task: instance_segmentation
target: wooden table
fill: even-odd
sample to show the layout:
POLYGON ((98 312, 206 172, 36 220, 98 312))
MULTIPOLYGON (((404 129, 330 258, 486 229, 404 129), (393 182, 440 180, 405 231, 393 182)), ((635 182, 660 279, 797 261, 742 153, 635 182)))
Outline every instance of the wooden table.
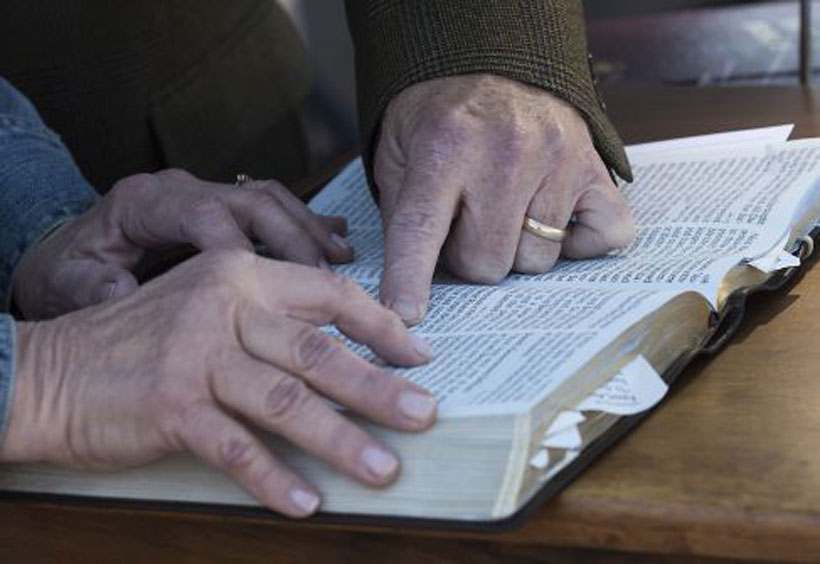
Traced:
MULTIPOLYGON (((503 562, 642 563, 724 562, 743 560, 820 561, 820 336, 813 334, 820 326, 820 269, 814 268, 788 294, 755 298, 745 327, 730 346, 714 359, 701 361, 690 367, 667 403, 634 432, 594 464, 581 478, 518 530, 498 534, 387 528, 340 527, 221 515, 176 513, 29 501, 0 501, 0 561, 5 562, 288 562, 470 562, 474 564, 503 562)), ((794 89, 762 89, 680 90, 656 87, 611 90, 607 97, 615 121, 629 142, 796 121, 798 136, 820 135, 820 117, 814 112, 820 94, 794 89)))

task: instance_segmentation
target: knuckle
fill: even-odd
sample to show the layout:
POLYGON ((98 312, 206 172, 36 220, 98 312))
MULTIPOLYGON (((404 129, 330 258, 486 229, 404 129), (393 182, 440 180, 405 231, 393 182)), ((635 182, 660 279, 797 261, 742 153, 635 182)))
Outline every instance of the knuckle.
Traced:
POLYGON ((374 333, 383 336, 387 339, 394 337, 403 338, 407 330, 405 325, 400 316, 392 310, 385 308, 378 308, 369 321, 374 325, 375 329, 374 333))
POLYGON ((292 349, 294 366, 299 373, 314 373, 327 364, 338 352, 338 347, 331 337, 319 329, 312 327, 304 327, 296 338, 295 343, 292 349))
POLYGON ((296 416, 310 399, 311 393, 307 386, 298 378, 283 377, 272 386, 264 395, 262 412, 263 418, 276 426, 296 416))
POLYGON ((213 195, 204 195, 195 198, 189 203, 186 215, 184 221, 190 225, 199 226, 206 226, 210 225, 214 222, 224 222, 227 220, 229 213, 227 206, 217 197, 213 195))
POLYGON ((432 201, 424 201, 424 200, 409 208, 398 209, 391 219, 389 227, 391 231, 416 238, 428 239, 436 236, 441 230, 441 225, 442 220, 440 212, 432 205, 432 201))
MULTIPOLYGON (((573 154, 579 147, 573 147, 571 141, 568 139, 563 131, 558 133, 553 132, 549 135, 548 152, 553 162, 562 163, 570 162, 573 158, 573 154)), ((582 155, 586 151, 581 151, 582 155)), ((582 157, 581 162, 585 159, 582 157)))
POLYGON ((466 138, 475 130, 476 124, 476 117, 468 104, 454 104, 441 109, 435 116, 430 125, 432 133, 437 137, 447 139, 460 140, 466 138))
POLYGON ((552 160, 556 160, 562 162, 577 158, 580 152, 583 162, 587 144, 580 136, 574 135, 564 120, 552 118, 545 124, 545 135, 544 137, 547 151, 552 160))
POLYGON ((452 106, 443 109, 426 118, 419 129, 420 136, 415 137, 422 144, 418 147, 425 156, 425 164, 437 170, 451 165, 453 157, 460 152, 477 137, 479 124, 477 119, 464 106, 452 106))
MULTIPOLYGON (((220 312, 224 312, 243 301, 245 294, 241 289, 247 287, 242 281, 249 282, 254 278, 255 265, 258 259, 253 253, 245 250, 230 248, 221 248, 217 249, 207 249, 189 261, 190 274, 188 285, 175 309, 184 314, 189 313, 205 316, 220 312)), ((185 321, 191 321, 184 316, 185 321)))
POLYGON ((504 112, 506 118, 500 121, 497 126, 502 134, 511 139, 520 141, 529 139, 530 135, 540 128, 540 122, 541 112, 533 108, 531 104, 525 103, 513 103, 509 109, 504 112))
POLYGON ((219 446, 219 451, 220 457, 225 466, 232 471, 244 470, 252 466, 257 458, 255 451, 251 442, 245 439, 235 437, 231 437, 224 440, 219 446))
MULTIPOLYGON (((193 286, 183 300, 181 311, 182 315, 181 321, 189 326, 212 317, 220 318, 226 322, 231 322, 239 316, 239 310, 243 307, 247 307, 237 288, 229 278, 230 275, 227 270, 225 274, 217 273, 204 279, 193 286)), ((186 329, 192 331, 192 327, 186 329)))
POLYGON ((591 142, 585 146, 584 150, 580 152, 581 156, 581 161, 584 165, 586 174, 586 182, 588 186, 596 185, 607 186, 612 186, 613 182, 603 161, 596 149, 591 142))
POLYGON ((199 404, 190 405, 190 397, 176 386, 166 385, 160 385, 148 398, 148 403, 152 418, 166 434, 174 441, 183 440, 199 427, 200 414, 203 413, 199 404))
POLYGON ((263 213, 267 213, 274 209, 280 209, 282 206, 278 198, 267 190, 261 189, 245 190, 250 203, 254 209, 263 213))
POLYGON ((523 126, 516 124, 510 124, 501 127, 497 137, 499 141, 496 146, 496 153, 499 159, 499 164, 503 164, 507 163, 517 165, 521 163, 531 152, 533 135, 523 126))
POLYGON ((509 146, 501 146, 497 151, 495 156, 494 171, 495 181, 489 190, 497 197, 509 198, 510 190, 518 187, 522 184, 521 179, 528 171, 526 165, 527 158, 523 151, 509 146))
POLYGON ((163 386, 156 390, 151 398, 151 404, 157 413, 163 416, 170 414, 179 414, 184 412, 185 403, 175 389, 163 386))
POLYGON ((475 260, 465 256, 463 253, 457 253, 448 254, 448 266, 450 270, 460 278, 468 282, 479 284, 494 285, 499 284, 509 272, 510 266, 507 261, 492 255, 483 257, 479 260, 475 260))
POLYGON ((241 275, 257 265, 258 257, 253 253, 243 249, 225 248, 223 249, 214 249, 203 251, 200 256, 205 265, 206 270, 212 272, 216 278, 221 279, 225 277, 230 280, 241 278, 241 275))
POLYGON ((177 182, 193 180, 195 177, 185 170, 178 168, 168 168, 155 173, 157 177, 167 181, 177 181, 177 182))
POLYGON ((605 232, 604 237, 604 241, 607 247, 611 249, 615 249, 627 247, 635 240, 636 234, 636 227, 632 216, 628 209, 623 209, 616 212, 618 215, 615 220, 611 222, 610 226, 605 232))
POLYGON ((269 179, 261 181, 261 188, 266 192, 275 196, 273 197, 285 196, 290 193, 286 186, 274 179, 269 179))
POLYGON ((461 275, 466 281, 478 284, 489 285, 496 285, 500 283, 509 272, 509 267, 495 267, 492 265, 485 265, 482 267, 465 269, 465 272, 461 275))
POLYGON ((492 160, 493 182, 490 188, 498 198, 509 199, 509 190, 518 188, 523 184, 532 185, 532 182, 522 182, 522 180, 532 174, 532 170, 542 170, 544 162, 543 155, 543 150, 540 146, 540 137, 532 132, 513 126, 504 126, 504 130, 500 131, 493 145, 492 160))
POLYGON ((526 108, 513 108, 507 114, 504 120, 495 122, 493 126, 496 150, 499 155, 516 162, 538 151, 540 153, 541 134, 536 122, 526 108))
POLYGON ((565 120, 555 118, 548 121, 546 125, 546 132, 549 140, 553 143, 561 146, 565 145, 569 138, 570 137, 567 125, 565 120))
POLYGON ((184 311, 201 315, 208 311, 213 312, 225 312, 235 300, 234 295, 234 290, 226 285, 222 284, 220 280, 207 279, 194 285, 188 294, 184 299, 184 311))
POLYGON ((193 198, 187 205, 180 222, 181 236, 187 241, 201 248, 214 246, 217 242, 234 241, 241 230, 227 205, 215 195, 204 195, 193 198))
POLYGON ((398 394, 399 390, 403 385, 400 381, 392 379, 390 373, 385 370, 374 367, 371 367, 361 373, 359 385, 361 391, 364 395, 365 399, 372 401, 377 407, 389 407, 398 394))
POLYGON ((349 299, 359 294, 362 290, 354 280, 348 276, 334 271, 329 271, 321 270, 318 274, 323 277, 323 285, 328 288, 331 294, 339 299, 349 299))
POLYGON ((153 174, 141 173, 124 178, 116 182, 110 191, 107 197, 115 201, 130 200, 141 200, 154 197, 160 186, 158 181, 153 174))
POLYGON ((546 272, 555 264, 558 256, 558 249, 552 252, 548 251, 538 252, 523 252, 515 259, 514 267, 517 272, 524 274, 538 274, 546 272))
POLYGON ((330 425, 325 429, 323 450, 327 452, 334 452, 344 465, 355 467, 358 463, 359 458, 362 451, 371 440, 364 430, 349 421, 345 419, 330 425))

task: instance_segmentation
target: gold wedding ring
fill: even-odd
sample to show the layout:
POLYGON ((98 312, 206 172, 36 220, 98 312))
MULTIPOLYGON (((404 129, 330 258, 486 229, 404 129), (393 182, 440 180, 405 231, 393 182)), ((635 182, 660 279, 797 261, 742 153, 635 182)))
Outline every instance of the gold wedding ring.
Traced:
POLYGON ((252 177, 244 173, 236 174, 236 178, 234 186, 237 188, 242 188, 246 184, 253 181, 252 177))
POLYGON ((537 221, 526 215, 523 224, 523 229, 532 234, 539 237, 553 242, 560 243, 566 239, 567 233, 565 229, 556 228, 537 221))

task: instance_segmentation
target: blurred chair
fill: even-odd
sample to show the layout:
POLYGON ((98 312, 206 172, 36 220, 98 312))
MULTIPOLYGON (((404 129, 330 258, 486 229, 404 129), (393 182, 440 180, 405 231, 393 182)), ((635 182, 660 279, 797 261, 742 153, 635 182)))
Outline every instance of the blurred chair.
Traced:
POLYGON ((705 85, 734 84, 783 84, 809 81, 811 54, 811 2, 807 0, 775 1, 761 2, 674 0, 649 4, 645 2, 611 3, 606 7, 599 6, 599 0, 587 0, 590 48, 597 61, 596 70, 601 80, 615 81, 705 85))

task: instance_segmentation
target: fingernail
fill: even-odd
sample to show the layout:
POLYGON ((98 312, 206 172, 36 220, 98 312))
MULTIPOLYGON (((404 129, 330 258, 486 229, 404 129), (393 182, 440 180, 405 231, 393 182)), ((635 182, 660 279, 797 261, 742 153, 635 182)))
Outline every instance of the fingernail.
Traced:
POLYGON ((330 238, 333 243, 342 249, 346 251, 350 251, 351 247, 349 243, 342 237, 336 233, 331 233, 330 238))
POLYGON ((101 297, 103 301, 111 298, 114 294, 116 290, 117 284, 116 282, 107 282, 102 288, 100 292, 101 297))
POLYGON ((422 309, 420 303, 404 299, 399 299, 391 304, 391 309, 401 317, 405 322, 416 323, 420 321, 422 317, 422 309))
POLYGON ((397 470, 398 462, 395 456, 381 448, 372 445, 366 447, 361 455, 361 459, 367 469, 379 480, 383 480, 389 477, 397 470))
POLYGON ((423 338, 415 334, 411 334, 411 338, 414 345, 415 351, 421 356, 427 359, 431 359, 433 355, 431 346, 429 342, 423 338))
POLYGON ((330 271, 331 270, 332 270, 329 264, 324 258, 320 258, 318 262, 318 267, 322 269, 330 271))
POLYGON ((290 495, 291 500, 298 509, 306 514, 311 514, 315 512, 319 505, 320 501, 316 495, 306 490, 299 488, 291 490, 290 495))
POLYGON ((405 391, 399 396, 398 406, 401 413, 406 417, 419 423, 426 423, 432 418, 436 408, 436 401, 430 395, 421 393, 414 391, 405 391))

